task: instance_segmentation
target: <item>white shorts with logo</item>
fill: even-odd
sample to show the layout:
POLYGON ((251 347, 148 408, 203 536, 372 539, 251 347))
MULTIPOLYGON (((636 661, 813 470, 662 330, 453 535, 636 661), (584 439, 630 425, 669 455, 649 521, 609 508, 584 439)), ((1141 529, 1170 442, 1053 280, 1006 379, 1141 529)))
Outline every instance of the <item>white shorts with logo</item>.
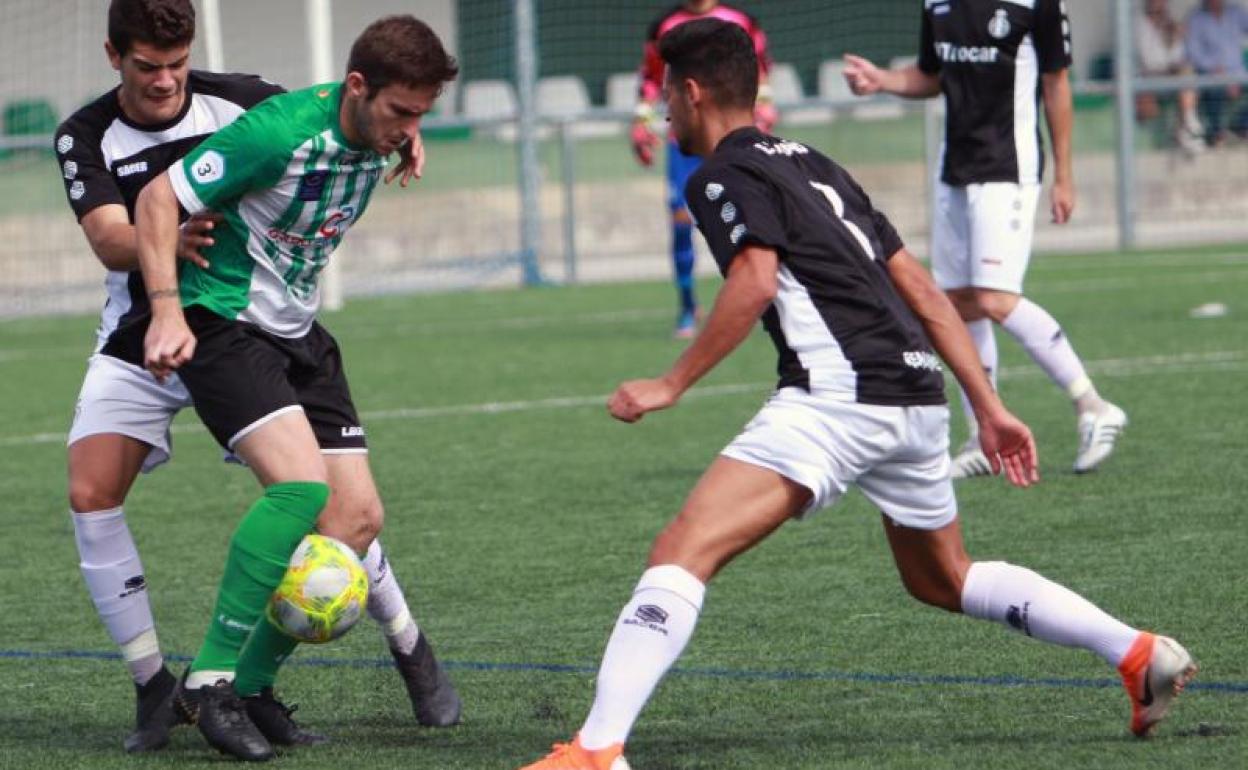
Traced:
POLYGON ((943 289, 974 287, 1020 294, 1031 253, 1035 214, 1041 190, 1040 185, 999 182, 953 186, 938 181, 933 217, 931 266, 935 281, 943 289))
POLYGON ((833 504, 854 484, 891 520, 906 527, 931 530, 943 527, 956 519, 956 503, 952 487, 948 449, 948 409, 945 405, 903 407, 867 405, 821 397, 796 386, 778 390, 737 437, 720 453, 724 456, 774 471, 812 491, 812 498, 802 516, 833 504))
POLYGON ((112 356, 96 353, 89 359, 87 372, 78 399, 67 446, 87 436, 108 433, 130 436, 153 447, 145 459, 142 470, 148 472, 169 459, 172 453, 171 424, 179 410, 192 406, 191 396, 175 374, 161 384, 147 371, 112 356))

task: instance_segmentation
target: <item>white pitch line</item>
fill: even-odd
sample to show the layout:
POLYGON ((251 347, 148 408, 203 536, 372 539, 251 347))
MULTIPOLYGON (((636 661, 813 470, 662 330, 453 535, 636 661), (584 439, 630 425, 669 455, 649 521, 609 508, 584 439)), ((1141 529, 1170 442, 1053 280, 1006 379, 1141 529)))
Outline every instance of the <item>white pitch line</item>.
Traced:
MULTIPOLYGON (((1198 353, 1107 359, 1085 362, 1087 369, 1094 374, 1111 377, 1130 377, 1197 372, 1248 371, 1248 350, 1232 351, 1198 353)), ((403 408, 362 412, 361 421, 415 420, 454 416, 491 415, 539 410, 606 406, 607 394, 586 396, 570 396, 507 402, 491 402, 420 408, 403 408)), ((685 394, 682 400, 710 398, 756 392, 762 397, 774 384, 774 380, 698 387, 685 394)), ((64 442, 66 433, 40 433, 23 436, 0 437, 0 447, 64 442)), ((1003 380, 1036 378, 1046 376, 1037 366, 1003 367, 999 375, 1003 380)), ((171 432, 177 434, 201 433, 205 429, 198 423, 173 425, 171 432)))

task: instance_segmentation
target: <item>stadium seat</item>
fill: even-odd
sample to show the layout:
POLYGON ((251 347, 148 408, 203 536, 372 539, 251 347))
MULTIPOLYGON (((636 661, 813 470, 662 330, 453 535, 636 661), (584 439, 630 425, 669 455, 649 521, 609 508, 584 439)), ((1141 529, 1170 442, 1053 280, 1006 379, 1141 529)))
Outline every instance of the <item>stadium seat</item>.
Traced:
POLYGON ((612 135, 621 133, 624 127, 623 123, 616 121, 590 120, 583 116, 592 109, 586 85, 580 77, 573 75, 562 75, 541 78, 536 85, 536 107, 539 117, 546 119, 571 120, 570 127, 573 136, 579 137, 612 135))
MULTIPOLYGON (((859 99, 852 92, 844 77, 845 64, 840 58, 821 62, 818 73, 819 94, 821 98, 841 101, 859 99)), ((875 97, 879 102, 862 104, 851 107, 850 113, 855 119, 864 121, 875 120, 894 119, 904 115, 904 107, 894 96, 875 97)), ((889 63, 890 67, 899 62, 908 62, 903 58, 898 58, 889 63)))
MULTIPOLYGON (((2 134, 6 137, 32 136, 45 137, 53 135, 58 123, 57 113, 51 103, 45 99, 21 99, 9 102, 4 106, 2 134)), ((44 152, 51 153, 51 147, 41 147, 34 152, 44 152)), ((5 152, 0 154, 9 155, 5 152)))
MULTIPOLYGON (((518 102, 514 88, 510 81, 487 79, 467 82, 463 86, 461 92, 461 116, 469 120, 495 120, 514 119, 518 112, 518 102)), ((515 140, 516 132, 515 122, 502 122, 488 126, 474 129, 507 141, 515 140)))
POLYGON ((820 107, 799 106, 806 98, 799 75, 794 65, 787 63, 774 63, 769 72, 769 79, 775 104, 780 113, 781 122, 791 125, 802 125, 822 122, 826 122, 831 119, 831 109, 820 107))
POLYGON ((639 74, 635 71, 613 73, 606 79, 605 98, 607 108, 615 111, 632 112, 638 99, 639 85, 639 74))

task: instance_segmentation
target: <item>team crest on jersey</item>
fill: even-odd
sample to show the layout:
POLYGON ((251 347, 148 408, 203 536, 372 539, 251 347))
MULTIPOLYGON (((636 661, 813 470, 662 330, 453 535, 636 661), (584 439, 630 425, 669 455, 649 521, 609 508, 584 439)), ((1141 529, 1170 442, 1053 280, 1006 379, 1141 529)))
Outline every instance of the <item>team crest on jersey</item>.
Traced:
POLYGON ((999 9, 994 12, 993 18, 988 22, 988 31, 991 36, 997 39, 1003 39, 1008 36, 1011 30, 1011 26, 1008 19, 1008 15, 1006 9, 999 9))
POLYGON ((70 151, 74 145, 74 141, 73 137, 67 134, 65 134, 60 136, 56 143, 56 147, 59 153, 64 154, 70 151))
POLYGON ((330 171, 324 170, 308 172, 301 178, 297 193, 297 199, 306 202, 314 202, 319 201, 330 171))
POLYGON ((207 184, 220 180, 225 175, 225 158, 218 152, 210 149, 194 162, 192 169, 193 181, 198 184, 207 184))
POLYGON ((717 201, 724 191, 724 187, 722 184, 711 182, 713 183, 708 183, 705 189, 705 194, 708 200, 712 202, 717 201))

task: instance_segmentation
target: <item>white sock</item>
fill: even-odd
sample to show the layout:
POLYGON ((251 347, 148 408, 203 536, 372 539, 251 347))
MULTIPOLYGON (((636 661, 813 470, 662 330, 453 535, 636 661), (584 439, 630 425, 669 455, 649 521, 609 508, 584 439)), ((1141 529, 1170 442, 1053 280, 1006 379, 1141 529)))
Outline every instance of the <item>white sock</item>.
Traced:
POLYGON ((1025 298, 1020 298, 1015 308, 1002 322, 1002 327, 1020 343, 1035 362, 1043 369, 1053 382, 1063 389, 1075 404, 1080 413, 1100 409, 1103 404, 1074 349, 1058 323, 1047 311, 1025 298))
POLYGON ((410 654, 414 649, 418 640, 419 630, 411 614, 402 591, 395 578, 378 540, 375 539, 370 545, 363 561, 370 583, 366 612, 381 626, 391 649, 403 654, 410 654))
POLYGON ((705 593, 705 585, 689 572, 675 565, 650 567, 643 573, 631 599, 621 612, 607 645, 598 675, 594 704, 579 734, 582 747, 593 750, 625 742, 637 717, 658 683, 681 654, 696 626, 705 593))
MULTIPOLYGON (((974 321, 966 321, 966 326, 972 338, 988 378, 994 390, 997 390, 998 353, 993 322, 988 317, 974 321)), ((968 443, 973 442, 978 434, 978 427, 973 408, 964 390, 959 387, 962 404, 968 427, 968 443)))
POLYGON ((143 685, 164 665, 155 631, 144 572, 132 537, 125 520, 123 507, 113 509, 86 513, 71 512, 80 560, 80 568, 98 614, 115 644, 119 647, 136 683, 143 685))
POLYGON ((1004 623, 1031 637, 1060 645, 1091 650, 1116 668, 1140 632, 1109 615, 1084 598, 1030 570, 1003 562, 975 562, 968 571, 961 598, 963 612, 969 616, 1004 623))

